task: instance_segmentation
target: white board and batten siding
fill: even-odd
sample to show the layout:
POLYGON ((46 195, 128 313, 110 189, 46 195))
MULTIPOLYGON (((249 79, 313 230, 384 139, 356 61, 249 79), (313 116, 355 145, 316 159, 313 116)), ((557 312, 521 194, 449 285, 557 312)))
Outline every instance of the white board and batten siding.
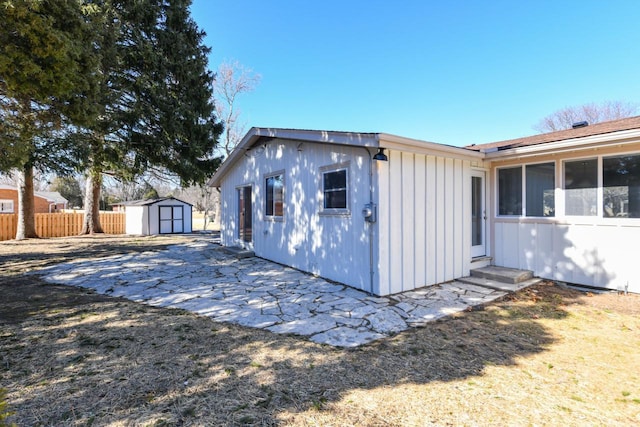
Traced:
POLYGON ((379 277, 377 294, 386 295, 453 280, 469 274, 471 258, 471 160, 390 150, 388 154, 388 162, 378 162, 376 166, 379 190, 379 248, 378 265, 379 277))
POLYGON ((360 210, 369 202, 369 160, 372 153, 361 147, 348 147, 337 145, 275 139, 248 151, 225 176, 220 188, 222 205, 221 242, 223 246, 242 246, 252 249, 258 256, 367 291, 371 290, 369 268, 369 232, 360 210), (348 213, 336 214, 322 213, 322 171, 337 164, 348 168, 348 213), (265 212, 265 201, 266 178, 273 173, 282 173, 284 180, 284 213, 282 218, 266 217, 265 212), (251 186, 252 198, 252 243, 241 241, 238 232, 238 188, 251 186))
POLYGON ((594 223, 546 220, 532 220, 524 221, 496 219, 494 224, 495 234, 495 264, 507 267, 532 270, 536 276, 547 279, 630 292, 640 292, 640 274, 638 268, 638 263, 640 252, 636 247, 636 242, 640 241, 640 225, 616 224, 616 219, 594 223))

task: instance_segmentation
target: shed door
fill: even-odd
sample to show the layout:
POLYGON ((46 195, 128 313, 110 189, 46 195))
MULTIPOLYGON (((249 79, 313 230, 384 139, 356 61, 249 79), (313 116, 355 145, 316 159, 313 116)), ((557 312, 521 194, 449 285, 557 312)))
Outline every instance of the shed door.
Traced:
POLYGON ((183 233, 184 231, 184 223, 183 206, 159 206, 160 234, 183 233))
POLYGON ((486 224, 485 195, 485 173, 481 171, 472 171, 471 181, 472 198, 471 202, 472 210, 471 214, 472 228, 472 246, 471 253, 472 257, 480 257, 486 255, 486 232, 485 234, 486 224))

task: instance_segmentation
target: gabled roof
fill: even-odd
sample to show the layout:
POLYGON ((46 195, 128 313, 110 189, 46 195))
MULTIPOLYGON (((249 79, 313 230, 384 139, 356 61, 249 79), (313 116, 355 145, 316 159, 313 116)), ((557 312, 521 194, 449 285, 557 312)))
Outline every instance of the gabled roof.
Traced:
POLYGON ((370 148, 382 148, 408 152, 433 154, 456 158, 492 161, 503 160, 516 156, 538 155, 542 153, 583 150, 610 144, 619 144, 634 143, 640 141, 640 116, 627 118, 594 124, 582 127, 485 144, 476 144, 463 147, 457 147, 382 133, 362 133, 331 131, 272 128, 251 128, 227 159, 221 165, 207 184, 211 186, 220 186, 224 177, 233 166, 247 151, 275 139, 308 142, 323 144, 370 148))
POLYGON ((491 152, 497 150, 503 150, 568 140, 629 130, 640 129, 640 116, 627 118, 594 124, 582 127, 541 134, 520 138, 490 143, 466 146, 465 148, 484 152, 491 152))
POLYGON ((111 204, 112 206, 116 205, 117 206, 147 206, 166 201, 171 200, 177 201, 183 203, 193 206, 193 205, 187 202, 181 200, 174 197, 163 197, 156 199, 145 199, 126 201, 111 204))
POLYGON ((222 164, 207 184, 211 186, 220 186, 223 178, 232 167, 246 152, 259 145, 275 139, 297 141, 340 146, 372 148, 383 148, 404 151, 440 153, 459 158, 481 159, 483 154, 462 148, 383 133, 366 133, 333 131, 272 128, 261 128, 253 127, 249 131, 230 155, 222 164))
MULTIPOLYGON (((59 192, 43 191, 34 191, 34 196, 42 198, 46 200, 50 203, 57 203, 55 204, 64 203, 68 203, 68 200, 62 196, 59 192)), ((18 191, 18 188, 16 186, 5 184, 0 184, 0 189, 7 190, 18 191)))
POLYGON ((44 198, 53 203, 59 204, 60 203, 68 203, 68 200, 62 196, 59 192, 50 192, 40 191, 36 191, 35 190, 34 195, 44 198))

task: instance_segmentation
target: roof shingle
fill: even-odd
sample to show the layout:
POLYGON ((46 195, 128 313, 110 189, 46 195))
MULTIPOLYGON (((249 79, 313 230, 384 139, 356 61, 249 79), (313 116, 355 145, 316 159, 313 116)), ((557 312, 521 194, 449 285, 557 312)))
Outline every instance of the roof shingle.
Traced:
POLYGON ((583 127, 558 131, 526 137, 496 142, 484 144, 477 144, 466 146, 465 148, 477 151, 495 149, 502 150, 506 149, 547 143, 566 140, 575 138, 584 137, 640 128, 640 116, 593 124, 583 127))

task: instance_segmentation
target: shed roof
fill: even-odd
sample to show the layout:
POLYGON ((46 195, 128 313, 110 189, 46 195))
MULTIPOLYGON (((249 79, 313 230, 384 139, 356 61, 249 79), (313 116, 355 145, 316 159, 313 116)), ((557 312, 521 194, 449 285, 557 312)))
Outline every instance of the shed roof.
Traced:
POLYGON ((176 198, 174 197, 163 197, 156 199, 145 199, 126 201, 121 202, 117 203, 113 203, 112 205, 123 206, 147 206, 166 201, 171 200, 177 201, 188 205, 193 206, 192 204, 176 198))

